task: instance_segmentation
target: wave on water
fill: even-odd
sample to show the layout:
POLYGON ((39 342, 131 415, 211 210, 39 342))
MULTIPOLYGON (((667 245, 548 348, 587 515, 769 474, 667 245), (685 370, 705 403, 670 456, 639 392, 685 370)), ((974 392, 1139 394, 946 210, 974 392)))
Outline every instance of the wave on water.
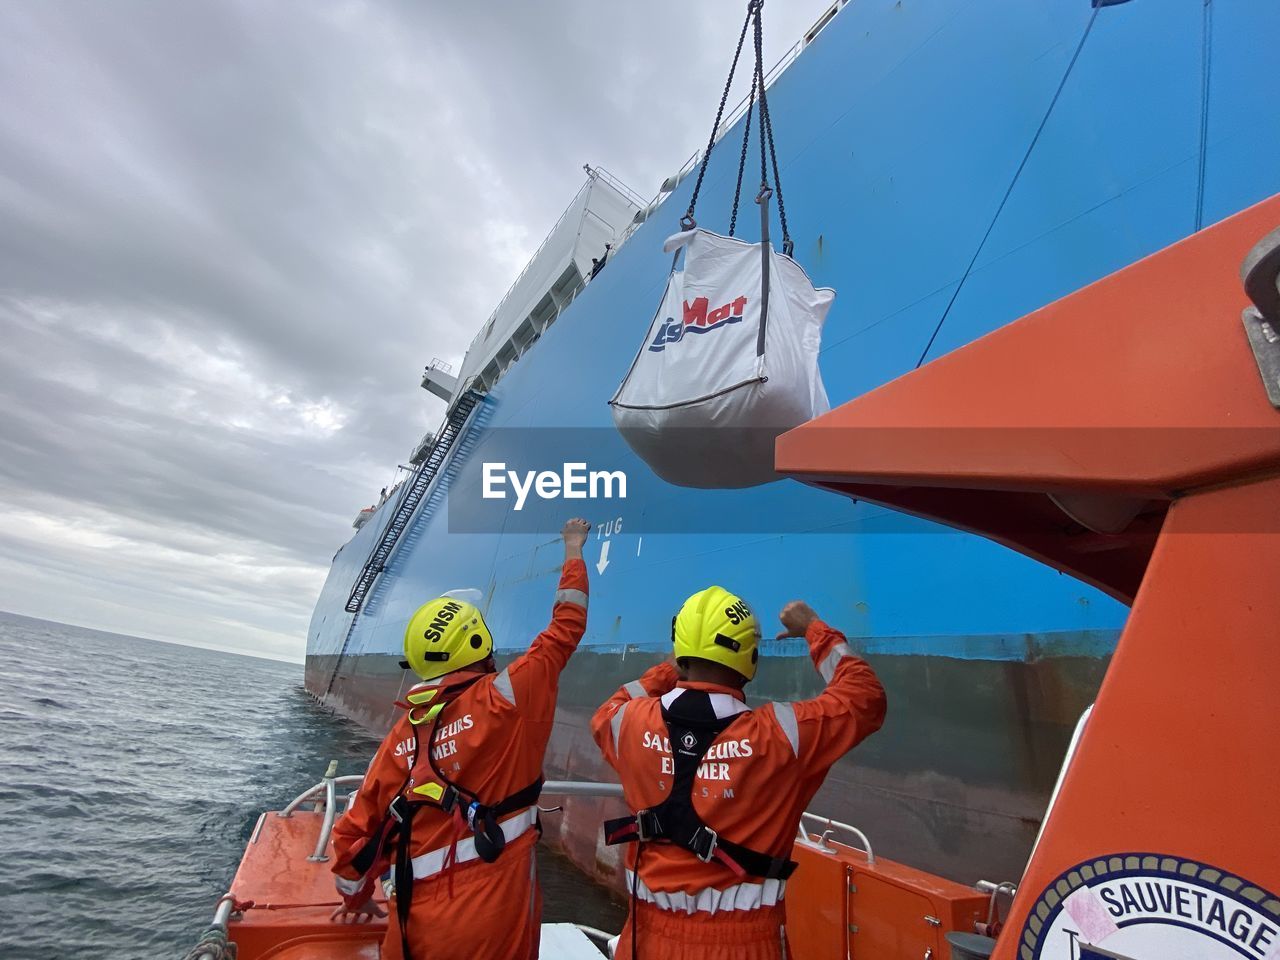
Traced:
POLYGON ((361 730, 317 706, 302 687, 302 666, 139 639, 0 614, 0 721, 0 790, 6 866, 0 881, 0 957, 44 959, 77 956, 156 958, 184 956, 211 918, 215 902, 226 890, 260 811, 279 808, 321 776, 329 760, 338 759, 341 773, 362 772, 377 743, 361 730))
MULTIPOLYGON (((100 956, 116 958, 181 958, 210 921, 217 899, 226 892, 259 813, 282 806, 321 777, 329 761, 337 759, 340 774, 363 772, 378 743, 355 725, 321 708, 302 687, 302 666, 104 633, 0 613, 0 701, 4 735, 0 742, 0 784, 5 870, 0 873, 0 957, 10 960, 100 956)), ((624 910, 559 858, 543 850, 540 859, 547 921, 575 919, 612 929, 620 929, 624 910)))

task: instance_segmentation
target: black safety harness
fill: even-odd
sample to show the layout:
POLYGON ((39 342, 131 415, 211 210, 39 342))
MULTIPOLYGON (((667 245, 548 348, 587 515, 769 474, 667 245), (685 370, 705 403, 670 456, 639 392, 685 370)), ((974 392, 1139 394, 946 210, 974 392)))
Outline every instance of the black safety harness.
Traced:
MULTIPOLYGON (((730 727, 736 718, 717 718, 710 712, 708 700, 708 718, 701 719, 681 713, 678 717, 666 706, 662 706, 662 715, 671 747, 675 773, 670 794, 662 803, 629 816, 608 821, 604 825, 606 845, 636 842, 668 842, 685 849, 704 862, 720 861, 738 876, 785 880, 794 872, 798 864, 784 857, 776 857, 724 838, 700 817, 693 804, 693 789, 696 772, 706 753, 720 734, 730 727)), ((687 697, 696 691, 688 691, 681 697, 687 697)))
MULTIPOLYGON (((371 842, 365 844, 352 859, 352 866, 364 875, 383 857, 391 844, 395 843, 394 878, 396 906, 404 960, 411 960, 407 928, 414 891, 412 844, 412 826, 415 815, 422 807, 436 807, 453 816, 461 828, 471 831, 477 855, 486 863, 494 863, 505 850, 506 838, 499 819, 505 815, 536 804, 544 782, 540 775, 534 782, 493 804, 482 804, 477 795, 447 778, 436 765, 430 753, 443 711, 436 713, 425 736, 416 730, 415 762, 409 775, 388 807, 386 816, 371 842), (439 800, 409 796, 409 786, 424 759, 436 781, 444 787, 439 800)), ((455 695, 471 683, 450 690, 455 695)), ((537 820, 535 827, 541 834, 541 823, 537 820)), ((446 860, 446 871, 451 865, 451 860, 446 860)))
MULTIPOLYGON (((413 859, 411 851, 413 818, 417 810, 425 806, 437 806, 448 814, 455 814, 472 832, 477 855, 486 863, 494 863, 505 849, 506 838, 499 820, 504 815, 537 803, 543 784, 543 777, 493 805, 482 804, 475 795, 444 778, 437 769, 436 776, 447 786, 439 803, 428 800, 411 800, 401 791, 388 807, 388 816, 395 821, 396 855, 394 873, 397 912, 405 960, 411 960, 407 932, 407 927, 414 890, 413 859)), ((541 825, 539 821, 536 826, 540 833, 541 825)))

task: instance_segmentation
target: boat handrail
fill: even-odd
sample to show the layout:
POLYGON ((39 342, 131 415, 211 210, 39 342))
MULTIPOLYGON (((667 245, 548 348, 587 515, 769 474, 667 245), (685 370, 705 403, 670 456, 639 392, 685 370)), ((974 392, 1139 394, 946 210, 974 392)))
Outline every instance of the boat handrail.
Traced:
MULTIPOLYGON (((350 785, 358 789, 364 778, 363 775, 336 776, 338 761, 331 761, 321 782, 307 789, 276 815, 282 818, 289 818, 303 804, 313 800, 322 804, 323 817, 315 849, 307 859, 312 862, 328 862, 328 857, 326 851, 337 814, 337 790, 340 785, 350 785)), ((351 800, 349 796, 347 803, 349 808, 351 800)))
POLYGON ((324 804, 324 811, 321 829, 315 850, 308 860, 314 862, 324 862, 328 860, 326 850, 336 816, 336 781, 337 761, 333 760, 330 764, 325 775, 323 783, 325 793, 324 804))
MULTIPOLYGON (((304 791, 276 816, 287 818, 301 806, 310 801, 321 803, 324 814, 315 850, 308 860, 315 862, 327 862, 326 850, 337 814, 337 787, 350 785, 354 788, 347 801, 348 808, 363 779, 363 775, 336 776, 337 761, 332 761, 323 780, 304 791)), ((825 852, 833 851, 829 841, 840 832, 857 839, 866 855, 868 864, 874 865, 875 857, 870 840, 864 832, 855 826, 805 811, 798 828, 797 840, 812 845, 825 852), (821 834, 815 844, 806 831, 806 824, 817 827, 821 834)), ((543 785, 543 793, 560 796, 623 798, 623 788, 620 783, 564 780, 548 780, 543 785)))
MULTIPOLYGON (((303 804, 313 799, 317 799, 319 794, 325 793, 327 784, 323 780, 304 791, 276 815, 287 819, 303 804)), ((334 778, 335 786, 343 786, 347 785, 358 786, 363 782, 363 775, 348 775, 334 778)))
MULTIPOLYGON (((326 852, 337 815, 339 787, 352 787, 344 804, 349 809, 364 779, 364 774, 337 776, 338 761, 330 762, 321 781, 304 790, 275 816, 286 819, 310 801, 318 804, 313 812, 324 812, 314 853, 306 859, 311 862, 324 862, 328 860, 326 852)), ((805 811, 798 828, 797 841, 827 853, 835 852, 829 841, 840 831, 860 841, 869 865, 874 865, 875 858, 869 838, 858 827, 805 811), (822 831, 816 842, 806 833, 806 824, 815 826, 822 831)), ((620 783, 565 780, 547 780, 542 792, 558 796, 621 798, 624 792, 620 783)), ((233 892, 228 892, 217 902, 211 928, 225 931, 236 910, 236 901, 233 892)), ((978 888, 986 892, 1008 891, 1013 885, 979 881, 978 888)), ((601 931, 577 925, 593 939, 608 939, 609 935, 601 931)))
POLYGON ((875 858, 870 841, 866 834, 855 826, 805 811, 802 815, 797 834, 797 841, 817 848, 825 852, 834 852, 828 841, 839 831, 844 831, 852 835, 861 842, 863 851, 866 855, 868 865, 875 865, 875 858), (806 823, 824 827, 816 843, 811 840, 805 828, 806 823))
POLYGON ((623 797, 623 791, 622 784, 606 782, 574 781, 546 781, 543 785, 543 792, 561 796, 623 797))
POLYGON ((213 920, 211 925, 215 927, 226 929, 232 914, 234 912, 235 898, 230 892, 222 896, 217 903, 213 920))
MULTIPOLYGON (((623 796, 622 784, 609 782, 547 780, 543 785, 543 792, 561 796, 580 796, 619 797, 623 796)), ((326 789, 326 781, 322 780, 305 791, 289 804, 278 816, 287 817, 302 804, 316 797, 326 789)), ((352 785, 357 787, 363 782, 363 775, 346 775, 333 778, 336 786, 352 785)))
POLYGON ((978 880, 974 885, 977 890, 984 893, 995 894, 1002 892, 1007 893, 1010 897, 1015 896, 1018 888, 1016 884, 1007 881, 998 883, 992 881, 982 880, 978 880))
MULTIPOLYGON (((337 790, 342 786, 354 787, 345 802, 348 809, 354 799, 354 795, 363 781, 364 775, 336 776, 337 761, 331 761, 323 779, 300 794, 276 815, 287 819, 303 805, 309 802, 320 804, 316 809, 324 813, 315 849, 308 860, 314 862, 327 862, 328 857, 326 852, 333 826, 338 814, 337 803, 337 790)), ((578 781, 545 781, 542 792, 560 796, 623 797, 623 787, 617 783, 578 781)))

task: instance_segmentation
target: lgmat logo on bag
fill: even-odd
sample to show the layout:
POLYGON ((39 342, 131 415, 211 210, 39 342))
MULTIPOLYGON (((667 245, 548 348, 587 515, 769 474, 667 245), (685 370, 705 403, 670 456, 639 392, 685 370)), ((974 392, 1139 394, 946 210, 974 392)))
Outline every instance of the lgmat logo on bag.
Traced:
POLYGON ((647 349, 653 352, 662 352, 667 345, 680 342, 686 332, 702 333, 741 321, 748 298, 741 296, 708 312, 709 300, 705 297, 697 297, 692 304, 683 301, 683 320, 679 321, 668 317, 647 349))

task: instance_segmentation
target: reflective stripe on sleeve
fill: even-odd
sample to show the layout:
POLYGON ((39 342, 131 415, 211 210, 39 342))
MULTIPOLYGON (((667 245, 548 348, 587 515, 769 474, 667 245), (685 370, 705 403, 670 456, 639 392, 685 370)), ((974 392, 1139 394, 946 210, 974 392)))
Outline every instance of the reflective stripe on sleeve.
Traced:
MULTIPOLYGON (((422 854, 412 859, 413 877, 418 880, 429 878, 441 872, 450 848, 445 847, 422 854)), ((508 844, 530 830, 537 821, 537 807, 533 805, 501 823, 502 832, 508 844)), ((458 864, 478 859, 474 837, 470 836, 457 842, 453 861, 458 864)))
POLYGON ((623 717, 627 704, 625 701, 617 709, 610 721, 611 732, 613 739, 615 751, 619 748, 619 737, 623 717))
POLYGON ((703 912, 712 914, 738 910, 752 910, 775 906, 784 900, 786 880, 768 879, 758 882, 745 882, 733 885, 723 890, 706 889, 693 894, 680 891, 664 892, 652 892, 642 879, 636 882, 633 871, 627 870, 627 888, 631 889, 634 882, 637 898, 653 904, 664 910, 689 914, 703 912))
POLYGON ((516 706, 516 698, 508 669, 503 670, 494 680, 493 685, 496 691, 511 703, 512 706, 516 706))
POLYGON ((853 652, 847 643, 841 642, 832 649, 819 666, 819 671, 825 682, 830 683, 841 660, 848 656, 852 656, 853 652))
POLYGON ((584 609, 588 609, 588 594, 583 591, 575 589, 561 589, 556 592, 554 599, 554 604, 567 603, 579 606, 584 609))
POLYGON ((340 893, 347 897, 353 896, 359 892, 365 884, 365 878, 361 878, 354 880, 349 880, 341 876, 335 875, 335 886, 340 893))
POLYGON ((647 697, 647 692, 638 679, 625 684, 623 688, 633 699, 647 697))
POLYGON ((786 736, 796 757, 799 757, 799 734, 798 723, 793 704, 788 702, 773 702, 774 713, 780 727, 786 736))

